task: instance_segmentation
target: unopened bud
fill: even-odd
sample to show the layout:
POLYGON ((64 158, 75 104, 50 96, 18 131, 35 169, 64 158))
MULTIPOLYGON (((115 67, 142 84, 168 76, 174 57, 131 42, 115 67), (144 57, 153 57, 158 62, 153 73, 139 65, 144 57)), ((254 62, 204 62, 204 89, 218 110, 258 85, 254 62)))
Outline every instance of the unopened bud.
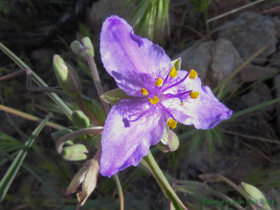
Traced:
POLYGON ((83 112, 79 110, 76 110, 72 112, 72 120, 73 124, 79 128, 88 128, 90 124, 90 120, 88 118, 83 112))
POLYGON ((74 161, 85 160, 87 157, 86 153, 88 153, 88 151, 86 147, 82 144, 76 144, 72 146, 68 146, 64 147, 61 155, 64 159, 74 161))
POLYGON ((86 162, 80 170, 74 177, 72 181, 67 189, 66 194, 67 196, 73 193, 77 192, 78 202, 79 200, 78 206, 78 210, 82 206, 83 206, 85 202, 91 193, 92 193, 96 186, 97 182, 97 177, 99 170, 99 162, 101 154, 101 150, 98 150, 94 158, 86 162))
POLYGON ((87 57, 89 56, 94 57, 94 53, 93 46, 91 41, 88 37, 84 37, 81 41, 82 42, 77 41, 73 41, 71 44, 71 48, 74 53, 79 56, 86 60, 87 57))
POLYGON ((57 79, 59 84, 62 89, 73 97, 74 97, 80 93, 81 89, 81 85, 80 80, 75 70, 69 64, 65 63, 63 59, 58 55, 55 55, 53 59, 53 68, 57 79))
POLYGON ((242 182, 240 188, 241 192, 245 198, 252 200, 253 202, 254 203, 261 207, 263 207, 263 209, 271 210, 271 208, 269 206, 265 197, 262 193, 262 192, 252 185, 242 182), (245 190, 245 194, 244 192, 245 190))
POLYGON ((168 137, 168 142, 169 150, 172 152, 177 150, 179 146, 179 140, 177 135, 170 129, 169 128, 168 137))
POLYGON ((172 152, 177 150, 179 146, 179 140, 176 134, 167 126, 166 125, 165 130, 163 137, 160 142, 156 145, 161 151, 165 153, 170 151, 172 152))

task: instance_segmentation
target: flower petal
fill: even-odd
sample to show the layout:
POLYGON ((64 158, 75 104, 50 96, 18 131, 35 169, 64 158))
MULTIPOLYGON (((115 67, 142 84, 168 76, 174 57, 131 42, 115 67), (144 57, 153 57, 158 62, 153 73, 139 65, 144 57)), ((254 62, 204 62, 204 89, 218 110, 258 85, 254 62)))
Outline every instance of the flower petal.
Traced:
POLYGON ((111 16, 104 21, 102 28, 100 49, 102 61, 107 71, 115 80, 118 86, 131 96, 144 96, 140 91, 143 88, 149 89, 154 88, 154 84, 158 78, 164 79, 172 67, 170 58, 167 56, 162 48, 145 38, 142 38, 134 34, 131 26, 123 19, 116 16, 111 16))
MULTIPOLYGON (((220 121, 228 119, 231 115, 232 111, 227 108, 224 104, 220 103, 218 99, 214 96, 210 88, 206 86, 201 87, 201 81, 199 77, 194 78, 196 79, 192 79, 186 78, 185 81, 169 90, 167 91, 173 94, 185 92, 190 90, 199 92, 199 97, 196 99, 191 98, 187 92, 181 99, 177 98, 168 98, 161 103, 166 107, 167 112, 170 112, 178 122, 188 125, 194 125, 198 129, 211 129, 217 125, 220 121)), ((186 75, 188 71, 178 71, 178 80, 186 75)))
POLYGON ((100 171, 103 176, 107 176, 109 177, 126 168, 131 165, 136 166, 140 162, 141 158, 147 155, 149 150, 149 147, 159 142, 163 135, 164 131, 165 122, 159 109, 154 106, 147 103, 148 99, 140 98, 127 98, 129 99, 124 99, 113 106, 106 120, 101 142, 102 148, 102 153, 100 163, 100 171))

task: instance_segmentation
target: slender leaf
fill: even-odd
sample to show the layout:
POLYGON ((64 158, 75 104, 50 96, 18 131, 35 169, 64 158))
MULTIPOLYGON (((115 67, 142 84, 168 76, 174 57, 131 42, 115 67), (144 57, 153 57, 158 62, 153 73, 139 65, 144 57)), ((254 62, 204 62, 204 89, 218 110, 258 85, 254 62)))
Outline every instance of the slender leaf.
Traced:
POLYGON ((50 118, 51 118, 52 114, 49 114, 39 125, 33 132, 30 137, 25 144, 25 147, 19 151, 19 152, 14 160, 12 164, 7 171, 2 179, 0 184, 1 202, 2 202, 6 194, 16 175, 18 171, 22 164, 23 160, 24 160, 28 150, 32 145, 35 140, 50 118))

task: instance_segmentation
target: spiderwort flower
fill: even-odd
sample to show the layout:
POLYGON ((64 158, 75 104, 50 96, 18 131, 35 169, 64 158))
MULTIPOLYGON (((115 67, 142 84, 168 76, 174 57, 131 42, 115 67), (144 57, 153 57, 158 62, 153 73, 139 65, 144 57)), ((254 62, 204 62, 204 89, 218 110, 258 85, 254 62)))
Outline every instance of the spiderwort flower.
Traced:
POLYGON ((111 176, 131 165, 136 166, 140 162, 141 158, 147 155, 150 146, 158 143, 162 138, 166 124, 174 129, 178 122, 188 125, 193 125, 198 129, 210 129, 214 127, 221 121, 227 119, 231 116, 232 111, 218 101, 213 94, 208 86, 201 87, 201 81, 194 70, 188 71, 178 71, 171 65, 171 61, 162 48, 145 38, 142 38, 134 34, 131 26, 123 19, 116 16, 111 16, 104 21, 102 28, 100 49, 102 61, 107 71, 115 80, 118 86, 128 95, 133 97, 124 99, 113 106, 106 120, 101 143, 102 145, 102 152, 100 164, 100 171, 103 176, 111 176))

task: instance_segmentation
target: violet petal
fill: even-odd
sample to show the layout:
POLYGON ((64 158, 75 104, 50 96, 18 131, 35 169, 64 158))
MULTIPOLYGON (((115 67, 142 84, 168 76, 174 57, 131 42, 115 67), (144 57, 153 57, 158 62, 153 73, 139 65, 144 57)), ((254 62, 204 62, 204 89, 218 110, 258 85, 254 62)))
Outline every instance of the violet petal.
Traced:
POLYGON ((141 158, 147 155, 149 150, 149 147, 159 142, 163 135, 164 131, 165 122, 159 109, 154 106, 150 106, 147 102, 147 99, 139 98, 127 98, 129 99, 124 99, 113 106, 106 120, 101 142, 102 148, 102 153, 100 163, 100 171, 103 176, 107 176, 109 177, 126 168, 132 165, 135 166, 140 162, 141 158))
POLYGON ((145 38, 142 38, 134 34, 131 26, 123 19, 116 16, 111 16, 104 21, 102 28, 100 49, 102 61, 106 70, 115 80, 118 86, 131 96, 139 97, 143 96, 140 91, 142 88, 151 89, 155 88, 154 84, 157 78, 163 78, 167 75, 171 68, 171 61, 162 48, 145 38))
MULTIPOLYGON (((176 98, 169 98, 161 102, 166 108, 175 118, 179 122, 186 125, 194 125, 198 129, 211 129, 217 125, 220 121, 228 119, 231 115, 232 111, 230 110, 216 98, 209 87, 205 86, 201 87, 201 80, 197 76, 195 80, 187 78, 185 81, 169 90, 167 91, 171 94, 178 94, 178 93, 190 90, 194 91, 198 91, 200 95, 197 99, 193 99, 187 94, 183 95, 182 99, 176 98)), ((177 80, 184 77, 188 72, 183 70, 178 72, 178 76, 177 80)))

